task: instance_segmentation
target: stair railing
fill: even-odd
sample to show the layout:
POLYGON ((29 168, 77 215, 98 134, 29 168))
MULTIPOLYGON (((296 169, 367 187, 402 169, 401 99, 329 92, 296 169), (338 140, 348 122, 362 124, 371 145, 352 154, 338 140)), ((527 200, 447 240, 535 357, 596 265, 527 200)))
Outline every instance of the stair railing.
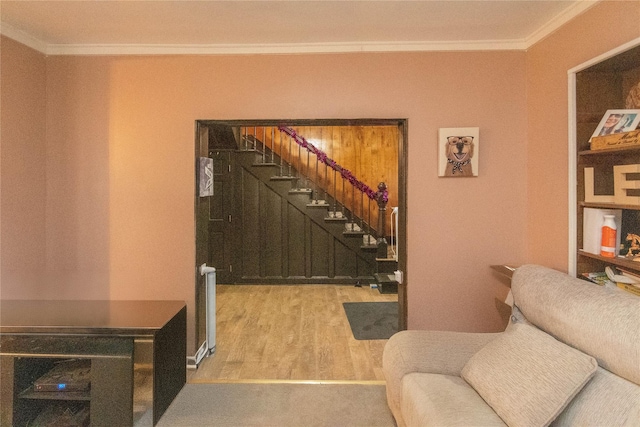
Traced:
MULTIPOLYGON (((348 210, 353 214, 350 219, 354 224, 353 217, 355 209, 355 190, 360 191, 361 200, 360 219, 360 228, 370 233, 374 233, 379 240, 384 238, 386 227, 386 207, 388 200, 388 194, 387 185, 382 182, 378 184, 377 191, 373 189, 355 177, 352 172, 338 164, 336 161, 328 157, 326 153, 319 149, 290 127, 279 126, 278 130, 287 135, 300 147, 306 149, 307 153, 307 175, 309 178, 309 154, 314 154, 316 157, 316 164, 313 181, 317 184, 319 183, 318 170, 319 163, 325 164, 325 179, 328 179, 327 169, 330 168, 334 171, 333 211, 334 217, 338 211, 336 205, 338 202, 335 175, 339 173, 342 179, 342 192, 343 196, 341 212, 344 216, 344 209, 346 204, 345 191, 345 183, 351 184, 351 209, 348 210), (378 208, 378 218, 377 231, 372 226, 371 201, 376 201, 378 208), (365 216, 364 207, 364 196, 368 197, 368 208, 365 216)), ((313 192, 316 194, 323 191, 328 194, 328 188, 318 185, 319 191, 313 192)), ((368 246, 373 242, 366 242, 368 246)), ((313 199, 318 201, 317 196, 313 199)))
POLYGON ((387 184, 380 182, 376 191, 355 177, 353 173, 339 164, 293 129, 285 126, 273 127, 250 126, 241 128, 240 135, 242 140, 240 146, 243 150, 256 150, 263 164, 270 164, 278 167, 278 178, 292 180, 295 190, 307 190, 312 192, 312 204, 323 205, 325 195, 332 197, 332 203, 328 206, 330 218, 340 219, 347 218, 347 231, 364 232, 364 244, 368 246, 378 245, 383 239, 385 243, 386 219, 386 207, 388 200, 387 184), (321 177, 319 162, 325 165, 323 177, 321 177), (316 163, 314 168, 311 163, 311 154, 315 155, 316 163), (360 203, 356 203, 356 190, 360 192, 360 203), (372 212, 372 203, 376 203, 378 208, 377 212, 372 212), (333 170, 333 186, 329 175, 329 170, 333 170), (342 181, 341 187, 338 184, 338 175, 342 181), (364 199, 366 195, 368 203, 366 209, 364 199), (280 133, 275 133, 276 128, 280 133), (377 227, 372 223, 377 222, 377 227), (351 185, 351 191, 347 190, 351 185))

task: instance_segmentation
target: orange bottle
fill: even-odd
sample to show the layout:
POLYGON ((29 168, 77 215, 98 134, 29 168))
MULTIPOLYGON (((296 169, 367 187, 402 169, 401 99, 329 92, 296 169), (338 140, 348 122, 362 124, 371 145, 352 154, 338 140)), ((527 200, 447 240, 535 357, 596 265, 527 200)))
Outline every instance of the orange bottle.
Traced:
POLYGON ((602 228, 601 251, 601 256, 610 258, 614 258, 616 253, 616 238, 617 228, 614 219, 614 215, 604 215, 604 222, 602 228))

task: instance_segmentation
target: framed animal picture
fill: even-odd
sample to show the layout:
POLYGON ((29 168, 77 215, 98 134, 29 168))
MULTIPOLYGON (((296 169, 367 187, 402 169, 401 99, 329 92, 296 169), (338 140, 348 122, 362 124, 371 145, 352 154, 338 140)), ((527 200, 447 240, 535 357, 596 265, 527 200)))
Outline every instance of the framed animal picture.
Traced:
POLYGON ((468 127, 464 128, 439 128, 438 146, 439 160, 438 176, 443 177, 478 177, 479 138, 479 127, 468 127))

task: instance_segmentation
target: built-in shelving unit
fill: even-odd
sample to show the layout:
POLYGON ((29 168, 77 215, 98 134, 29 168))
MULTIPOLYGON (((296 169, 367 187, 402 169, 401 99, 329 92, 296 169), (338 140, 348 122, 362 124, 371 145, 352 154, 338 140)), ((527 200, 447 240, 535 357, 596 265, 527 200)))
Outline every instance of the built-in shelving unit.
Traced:
MULTIPOLYGON (((606 266, 612 266, 629 270, 640 274, 640 262, 635 261, 630 257, 619 256, 610 258, 584 250, 585 238, 583 228, 586 208, 620 211, 627 230, 631 228, 640 232, 640 224, 632 224, 639 216, 634 213, 640 210, 640 204, 601 203, 592 201, 585 201, 585 191, 592 191, 596 195, 614 195, 614 166, 640 164, 640 146, 595 150, 591 150, 590 139, 607 110, 616 109, 627 109, 627 95, 635 85, 640 84, 640 40, 610 56, 594 62, 570 75, 570 79, 575 78, 575 107, 572 134, 575 139, 575 169, 570 173, 575 173, 575 187, 569 190, 574 192, 576 207, 572 211, 570 219, 570 227, 576 227, 570 234, 575 241, 570 243, 574 265, 570 265, 570 270, 578 276, 587 273, 604 271, 606 266), (585 189, 585 168, 594 168, 594 189, 585 189)), ((625 241, 626 236, 621 235, 621 240, 625 241)), ((637 175, 631 179, 639 179, 637 175)), ((619 229, 618 233, 624 232, 619 229)))

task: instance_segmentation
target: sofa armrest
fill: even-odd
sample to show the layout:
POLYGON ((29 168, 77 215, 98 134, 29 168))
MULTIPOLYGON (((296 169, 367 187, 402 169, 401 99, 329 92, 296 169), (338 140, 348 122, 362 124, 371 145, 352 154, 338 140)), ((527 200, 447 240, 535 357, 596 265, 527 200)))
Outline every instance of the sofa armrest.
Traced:
POLYGON ((498 337, 501 333, 473 333, 438 331, 425 331, 414 330, 410 331, 402 331, 392 336, 385 345, 383 356, 383 371, 386 382, 388 404, 397 420, 400 409, 402 386, 402 379, 407 373, 420 372, 459 376, 467 361, 479 350, 489 342, 498 337))

